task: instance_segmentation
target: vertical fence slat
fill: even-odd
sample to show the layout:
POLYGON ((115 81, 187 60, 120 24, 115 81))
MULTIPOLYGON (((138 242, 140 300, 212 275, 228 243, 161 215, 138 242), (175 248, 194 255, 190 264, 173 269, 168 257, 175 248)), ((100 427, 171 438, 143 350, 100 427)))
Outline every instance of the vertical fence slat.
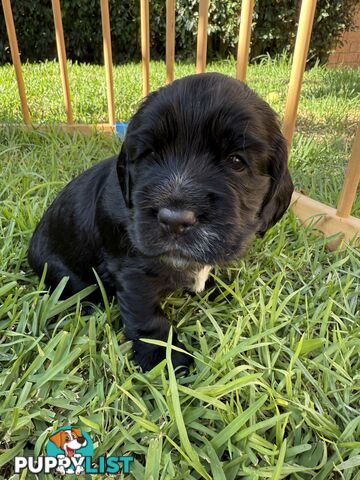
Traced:
POLYGON ((207 39, 208 17, 208 12, 209 0, 200 0, 199 11, 199 18, 197 38, 197 51, 196 72, 201 73, 205 72, 207 55, 207 39))
POLYGON ((171 83, 174 79, 174 71, 175 49, 175 0, 166 0, 166 63, 167 83, 171 83))
POLYGON ((30 115, 28 107, 24 82, 23 80, 21 64, 16 34, 10 0, 2 0, 3 7, 6 25, 8 36, 11 52, 12 59, 15 70, 22 111, 24 123, 29 124, 31 123, 30 115))
POLYGON ((150 91, 150 43, 149 10, 149 0, 140 0, 141 27, 141 43, 142 61, 143 83, 143 96, 147 96, 150 91))
POLYGON ((73 123, 73 115, 71 103, 70 89, 67 70, 65 46, 61 11, 60 4, 60 0, 52 0, 52 4, 54 20, 56 37, 56 41, 58 57, 60 69, 61 78, 64 100, 68 123, 73 123))
POLYGON ((348 166, 346 171, 345 178, 342 189, 337 209, 337 215, 341 217, 346 217, 350 216, 353 204, 355 200, 356 196, 357 188, 359 184, 360 176, 360 125, 359 123, 357 130, 356 136, 354 142, 352 151, 348 166))
POLYGON ((298 29, 295 46, 292 66, 288 93, 283 125, 283 131, 284 135, 287 140, 289 149, 291 148, 292 141, 295 128, 296 119, 301 89, 306 62, 310 41, 314 16, 316 7, 316 0, 302 0, 298 29))
POLYGON ((106 80, 108 111, 109 123, 114 125, 116 121, 115 110, 114 87, 113 78, 113 73, 112 66, 113 68, 112 58, 112 46, 111 41, 110 22, 109 7, 108 0, 101 0, 101 14, 102 24, 103 46, 106 80))
POLYGON ((246 75, 247 67, 249 59, 249 55, 251 32, 252 18, 253 16, 254 0, 243 0, 242 2, 239 35, 237 57, 237 63, 236 78, 242 81, 246 81, 246 75))

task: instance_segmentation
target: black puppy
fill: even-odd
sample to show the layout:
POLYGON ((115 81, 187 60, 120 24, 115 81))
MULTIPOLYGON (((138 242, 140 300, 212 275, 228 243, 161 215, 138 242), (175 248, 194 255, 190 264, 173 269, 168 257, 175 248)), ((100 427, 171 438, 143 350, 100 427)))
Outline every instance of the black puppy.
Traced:
MULTIPOLYGON (((159 306, 161 297, 179 287, 189 287, 198 292, 202 290, 212 266, 228 264, 242 255, 255 235, 262 235, 282 217, 290 202, 293 186, 287 167, 287 146, 274 111, 245 84, 216 72, 186 77, 148 96, 130 122, 120 155, 106 160, 90 168, 66 186, 43 216, 31 240, 29 255, 29 263, 39 275, 48 263, 47 284, 55 287, 64 276, 69 276, 65 294, 70 295, 95 282, 93 268, 97 271, 109 294, 115 294, 120 305, 125 334, 133 341, 137 360, 144 370, 149 370, 165 357, 165 349, 140 341, 140 337, 167 340, 169 325, 159 306)), ((190 364, 190 356, 173 350, 172 360, 175 367, 190 364)), ((184 348, 175 335, 173 343, 184 348)))

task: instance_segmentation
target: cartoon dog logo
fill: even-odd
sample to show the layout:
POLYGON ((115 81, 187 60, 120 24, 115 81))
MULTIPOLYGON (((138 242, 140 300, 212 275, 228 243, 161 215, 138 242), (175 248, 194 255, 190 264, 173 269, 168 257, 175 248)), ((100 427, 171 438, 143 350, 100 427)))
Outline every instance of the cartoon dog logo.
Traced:
MULTIPOLYGON (((81 460, 83 456, 76 451, 86 446, 88 442, 83 435, 80 428, 70 427, 67 429, 61 430, 56 433, 49 438, 55 444, 57 448, 63 450, 65 454, 58 454, 56 458, 61 459, 66 457, 71 458, 75 457, 77 461, 77 465, 75 469, 75 475, 79 475, 84 472, 84 468, 78 463, 82 463, 81 460)), ((64 475, 67 473, 74 473, 65 470, 64 466, 59 466, 57 469, 60 474, 64 475)))

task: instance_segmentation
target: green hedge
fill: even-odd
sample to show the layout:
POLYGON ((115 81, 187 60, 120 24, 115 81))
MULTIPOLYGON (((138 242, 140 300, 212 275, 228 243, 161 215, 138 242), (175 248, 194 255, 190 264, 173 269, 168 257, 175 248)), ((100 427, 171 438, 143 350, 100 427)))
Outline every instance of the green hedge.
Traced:
MULTIPOLYGON (((272 56, 283 51, 292 52, 301 1, 275 0, 256 0, 255 5, 254 24, 251 53, 252 58, 267 54, 272 56)), ((100 0, 62 0, 62 12, 68 58, 79 62, 102 63, 102 44, 100 6, 100 0)), ((22 60, 38 61, 56 58, 56 49, 53 20, 50 0, 21 0, 12 2, 14 17, 22 60)), ((351 27, 355 6, 359 0, 318 0, 311 46, 311 58, 324 62, 344 29, 351 27)), ((110 0, 111 25, 114 63, 140 59, 139 0, 110 0)), ((241 1, 210 0, 209 15, 209 43, 208 58, 223 57, 236 52, 236 47, 241 5, 241 1)), ((198 0, 177 0, 176 41, 176 57, 193 59, 195 55, 198 12, 198 0)), ((165 0, 152 0, 150 4, 151 26, 151 53, 153 58, 160 58, 164 56, 165 37, 165 0)), ((11 60, 6 32, 4 18, 0 14, 0 64, 11 60)))

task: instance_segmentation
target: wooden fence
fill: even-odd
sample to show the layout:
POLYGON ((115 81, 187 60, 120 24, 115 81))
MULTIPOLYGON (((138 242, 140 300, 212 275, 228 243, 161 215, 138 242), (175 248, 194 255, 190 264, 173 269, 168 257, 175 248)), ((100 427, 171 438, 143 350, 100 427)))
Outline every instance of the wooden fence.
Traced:
MULTIPOLYGON (((360 127, 358 127, 352 153, 348 165, 337 208, 331 207, 299 193, 295 192, 293 196, 292 208, 295 213, 305 224, 309 224, 329 236, 339 233, 338 237, 329 243, 329 248, 336 248, 341 244, 352 239, 358 242, 360 238, 360 219, 350 216, 360 178, 360 127)), ((64 37, 60 4, 60 0, 52 0, 57 49, 67 122, 59 126, 71 131, 80 130, 86 133, 96 129, 111 133, 115 133, 116 119, 112 65, 112 55, 109 8, 108 0, 101 0, 101 13, 108 110, 109 123, 93 125, 79 124, 74 122, 67 69, 64 37)), ((308 52, 317 0, 303 0, 301 8, 283 124, 283 129, 290 151, 294 133, 304 71, 308 52)), ((11 53, 16 76, 25 128, 34 128, 45 127, 32 124, 28 106, 10 0, 2 0, 11 53)), ((237 60, 236 77, 245 82, 249 55, 254 0, 242 0, 242 5, 237 60)), ((141 42, 143 85, 143 95, 146 96, 150 90, 150 39, 149 0, 140 0, 141 24, 141 42)), ((166 0, 166 82, 171 83, 174 78, 175 44, 175 0, 166 0)), ((199 0, 199 16, 197 40, 196 73, 204 72, 206 68, 208 17, 208 0, 199 0)))

